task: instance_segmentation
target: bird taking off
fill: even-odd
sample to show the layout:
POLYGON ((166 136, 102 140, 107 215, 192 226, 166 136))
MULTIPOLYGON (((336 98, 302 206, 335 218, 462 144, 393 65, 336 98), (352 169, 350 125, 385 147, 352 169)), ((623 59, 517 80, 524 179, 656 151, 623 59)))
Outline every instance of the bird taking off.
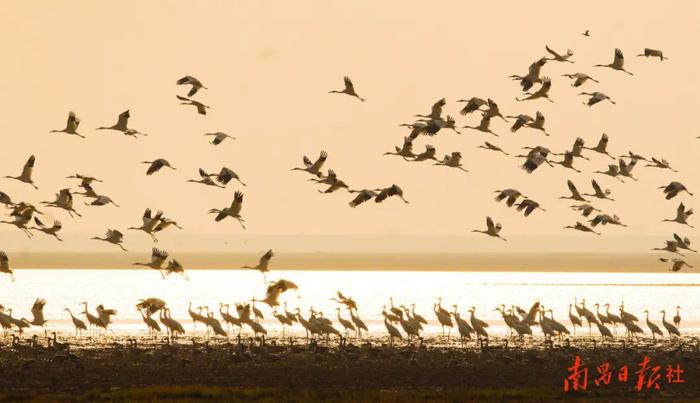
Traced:
POLYGON ((356 92, 354 88, 354 86, 351 80, 348 76, 344 76, 344 83, 345 87, 343 90, 339 90, 341 91, 335 90, 329 91, 329 93, 337 93, 346 94, 357 98, 363 102, 365 101, 365 99, 359 96, 356 92))
POLYGON ((190 90, 186 96, 191 97, 197 93, 201 89, 207 89, 199 80, 194 77, 188 75, 176 81, 176 85, 191 85, 190 90))

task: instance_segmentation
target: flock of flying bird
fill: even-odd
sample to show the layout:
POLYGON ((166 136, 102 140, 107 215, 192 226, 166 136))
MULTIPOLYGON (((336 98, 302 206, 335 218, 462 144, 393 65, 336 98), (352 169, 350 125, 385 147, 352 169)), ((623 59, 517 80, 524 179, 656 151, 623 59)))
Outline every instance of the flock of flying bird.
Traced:
MULTIPOLYGON (((470 172, 464 167, 462 153, 454 150, 438 160, 436 148, 426 143, 424 152, 414 153, 414 142, 423 136, 434 138, 444 129, 461 135, 460 129, 468 129, 499 137, 490 124, 495 117, 510 124, 510 132, 515 133, 522 129, 534 129, 550 137, 545 127, 546 117, 538 110, 533 117, 527 114, 503 115, 497 103, 491 98, 473 98, 457 100, 464 105, 459 113, 466 117, 480 112, 479 124, 459 127, 452 116, 443 114, 448 102, 443 98, 433 104, 428 115, 417 114, 414 122, 399 125, 411 129, 401 145, 383 155, 397 156, 407 162, 430 162, 434 165, 470 172)), ((525 147, 529 151, 514 157, 522 160, 521 168, 531 174, 545 166, 558 166, 580 173, 575 164, 577 159, 591 159, 583 152, 588 151, 617 161, 605 170, 592 172, 614 178, 622 183, 628 180, 637 181, 632 172, 639 161, 646 161, 646 166, 676 172, 664 158, 649 158, 630 152, 617 158, 608 152, 609 137, 604 133, 594 147, 587 147, 582 138, 576 138, 570 150, 557 153, 544 146, 525 147), (552 156, 561 156, 562 160, 552 160, 552 156)), ((380 203, 395 195, 407 204, 402 188, 397 185, 352 189, 330 169, 323 170, 329 155, 323 150, 315 161, 303 156, 303 166, 291 168, 311 175, 310 181, 326 187, 317 191, 324 194, 343 190, 356 195, 348 203, 353 208, 371 200, 380 203)), ((579 202, 571 207, 586 218, 564 228, 600 235, 596 228, 607 225, 626 226, 617 215, 606 213, 590 204, 592 199, 614 201, 611 190, 603 187, 596 179, 591 179, 592 192, 582 193, 571 179, 567 181, 568 194, 559 198, 579 202)), ((268 282, 265 275, 265 298, 235 305, 237 316, 232 315, 227 304, 219 304, 219 314, 226 323, 241 328, 247 324, 256 335, 268 333, 259 322, 265 316, 255 305, 256 301, 264 303, 275 309, 280 305, 279 298, 285 291, 297 289, 296 283, 284 279, 268 282)), ((530 65, 526 74, 509 76, 520 83, 523 93, 516 101, 527 102, 543 99, 554 103, 549 94, 553 81, 543 74, 544 67, 551 62, 574 64, 572 50, 560 53, 546 46, 549 57, 541 57, 530 65)), ((528 312, 514 306, 507 310, 504 305, 497 308, 509 329, 521 336, 533 334, 530 327, 539 324, 545 337, 568 335, 568 330, 537 302, 528 312)), ((24 201, 14 202, 8 194, 0 192, 0 202, 10 209, 10 220, 0 221, 18 228, 30 238, 38 231, 62 241, 59 234, 63 226, 59 220, 48 226, 38 217, 44 213, 32 204, 24 201)), ((91 176, 76 174, 68 177, 79 181, 80 193, 64 187, 57 193, 54 200, 42 202, 42 206, 62 209, 72 216, 82 216, 76 209, 74 195, 83 196, 86 206, 119 206, 110 197, 95 190, 95 184, 103 181, 91 176)), ((604 339, 613 335, 605 325, 623 325, 630 336, 642 333, 635 316, 625 311, 621 304, 619 316, 608 311, 592 313, 583 302, 570 305, 569 317, 574 330, 585 320, 589 327, 595 323, 604 339), (576 308, 577 316, 571 312, 571 306, 576 308)), ((384 322, 391 339, 403 337, 395 324, 399 324, 408 337, 418 336, 428 322, 412 308, 394 306, 392 300, 390 310, 383 310, 384 322)), ((433 307, 440 326, 451 328, 456 322, 462 341, 475 333, 479 339, 488 337, 488 324, 474 316, 475 308, 470 308, 470 321, 461 318, 455 305, 452 312, 443 309, 440 301, 433 307)), ((160 322, 172 336, 185 333, 184 327, 172 317, 166 302, 155 297, 139 301, 137 308, 150 332, 162 330, 152 315, 159 312, 160 322)), ((341 335, 330 320, 312 308, 307 319, 299 311, 289 312, 284 302, 284 312, 273 314, 284 327, 299 322, 308 335, 341 335)), ((495 190, 495 200, 515 208, 527 217, 536 211, 546 211, 539 203, 514 188, 495 190)), ((133 263, 156 270, 165 278, 172 273, 188 278, 183 265, 164 250, 153 247, 150 261, 133 263)), ((183 228, 174 220, 149 208, 143 213, 141 225, 127 229, 147 233, 156 244, 158 233, 172 227, 183 228)), ((30 326, 46 326, 42 310, 47 301, 37 299, 32 308, 33 320, 13 318, 11 310, 0 306, 0 324, 6 330, 16 327, 21 331, 30 326)), ((246 187, 237 172, 223 166, 217 173, 199 168, 198 178, 186 181, 212 187, 226 188, 233 180, 246 187)), ((346 331, 355 331, 359 337, 368 328, 358 316, 357 302, 339 292, 335 300, 349 311, 350 319, 342 318, 340 306, 336 318, 346 331)), ((695 252, 688 238, 675 233, 663 248, 653 248, 680 256, 659 260, 671 263, 671 270, 678 271, 687 265, 681 251, 695 252)), ((231 217, 245 230, 245 220, 241 214, 244 194, 236 189, 231 205, 209 210, 217 222, 231 217)), ((195 106, 199 114, 205 115, 209 106, 192 98, 201 90, 206 88, 197 78, 188 75, 177 81, 178 85, 190 85, 187 96, 176 95, 183 105, 195 106)), ((200 322, 216 335, 228 335, 210 307, 192 308, 190 303, 189 314, 194 323, 200 322)), ((83 313, 90 327, 107 330, 116 311, 98 304, 95 315, 89 312, 87 302, 83 302, 83 313)), ((119 115, 116 124, 96 129, 116 131, 131 137, 148 136, 128 126, 130 114, 129 109, 119 115)), ((5 176, 39 189, 32 178, 36 159, 32 154, 18 176, 5 176)), ((660 187, 669 201, 684 192, 693 195, 681 182, 673 181, 660 187)), ((594 65, 634 75, 626 69, 623 51, 615 49, 612 63, 594 65)), ((153 175, 165 168, 177 170, 167 159, 157 158, 143 163, 148 165, 145 175, 153 175)), ((71 110, 64 129, 51 131, 85 138, 78 132, 80 120, 71 110)), ((472 230, 506 241, 502 234, 502 225, 486 216, 486 229, 472 230)), ((93 237, 123 249, 124 232, 110 228, 103 237, 93 237)), ((692 227, 686 220, 694 213, 681 202, 674 217, 662 220, 692 227)), ((577 72, 562 75, 572 80, 571 86, 578 88, 589 82, 601 83, 586 73, 577 72)), ((616 102, 603 92, 579 92, 587 97, 583 104, 592 107, 604 101, 616 102)), ((274 251, 270 250, 259 259, 258 265, 245 267, 266 274, 274 251)), ((355 97, 363 102, 350 79, 345 76, 343 89, 329 92, 355 97)), ((15 277, 7 254, 0 251, 0 272, 15 277)), ((216 146, 233 137, 222 132, 204 134, 212 139, 211 144, 216 146)), ((87 325, 66 307, 77 333, 87 329, 87 325)), ((508 152, 486 140, 479 148, 511 156, 508 152)), ((679 313, 675 325, 666 322, 663 311, 663 326, 670 335, 678 335, 679 313)), ((662 61, 667 59, 660 50, 646 49, 638 56, 655 57, 662 61)), ((647 311, 647 324, 653 335, 661 334, 659 327, 649 321, 647 311)))

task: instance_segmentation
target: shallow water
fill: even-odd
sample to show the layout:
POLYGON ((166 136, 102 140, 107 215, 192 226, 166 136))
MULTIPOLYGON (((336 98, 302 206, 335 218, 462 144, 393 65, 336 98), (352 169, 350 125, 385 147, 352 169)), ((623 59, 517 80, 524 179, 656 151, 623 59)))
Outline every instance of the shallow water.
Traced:
MULTIPOLYGON (((269 272, 268 281, 283 278, 295 282, 300 290, 284 293, 280 300, 288 303, 289 311, 299 307, 306 317, 310 307, 322 311, 336 323, 336 302, 330 300, 338 289, 357 300, 360 315, 367 324, 371 333, 379 335, 386 333, 381 314, 383 305, 389 305, 389 297, 393 297, 395 305, 416 303, 416 311, 430 321, 425 334, 436 334, 441 332, 431 308, 439 296, 443 298, 442 306, 449 310, 456 303, 463 317, 468 318, 467 308, 476 306, 476 316, 490 324, 490 334, 504 334, 506 330, 499 313, 493 309, 501 303, 518 305, 526 309, 537 299, 548 309, 553 309, 555 318, 570 328, 567 310, 574 297, 585 298, 588 309, 594 310, 593 303, 610 303, 615 313, 620 302, 624 301, 626 311, 636 314, 647 333, 642 310, 649 309, 652 321, 661 326, 660 310, 666 309, 668 322, 675 314, 675 305, 681 305, 681 333, 700 333, 700 274, 688 273, 587 273, 457 272, 341 271, 280 271, 269 272)), ((182 322, 188 333, 205 331, 200 323, 195 330, 187 312, 188 302, 218 310, 219 302, 230 303, 234 313, 234 303, 264 297, 265 287, 262 274, 246 270, 193 270, 188 272, 190 282, 176 275, 164 280, 157 272, 150 270, 54 270, 16 270, 16 283, 2 277, 0 299, 2 306, 13 308, 13 316, 31 318, 31 305, 36 298, 46 298, 45 317, 49 320, 48 329, 71 334, 74 330, 68 314, 62 309, 69 308, 76 314, 82 311, 81 302, 87 301, 91 310, 100 303, 119 311, 111 328, 118 334, 144 334, 146 329, 134 305, 140 298, 157 297, 164 299, 171 308, 173 317, 182 322)), ((263 324, 273 336, 283 330, 266 305, 256 304, 267 315, 263 324)), ((301 334, 304 330, 297 324, 291 332, 301 334)), ((589 334, 587 329, 577 333, 589 334)))

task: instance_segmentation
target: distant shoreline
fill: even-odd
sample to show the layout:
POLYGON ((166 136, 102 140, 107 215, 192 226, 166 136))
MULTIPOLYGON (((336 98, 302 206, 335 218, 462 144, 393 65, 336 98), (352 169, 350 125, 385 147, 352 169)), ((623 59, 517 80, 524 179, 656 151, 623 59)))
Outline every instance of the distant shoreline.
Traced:
MULTIPOLYGON (((668 272, 668 265, 659 262, 658 258, 666 255, 649 253, 641 254, 628 253, 616 254, 566 253, 427 253, 294 253, 277 252, 271 264, 271 270, 346 270, 369 271, 377 270, 428 271, 497 271, 530 272, 668 272)), ((149 256, 141 253, 29 253, 10 252, 11 267, 17 269, 137 269, 131 263, 149 260, 149 256)), ((189 270, 203 269, 230 270, 257 262, 258 254, 246 253, 217 253, 186 252, 173 255, 189 270)), ((700 258, 693 255, 686 257, 688 264, 700 266, 700 258)), ((695 272, 690 268, 686 273, 695 272)))

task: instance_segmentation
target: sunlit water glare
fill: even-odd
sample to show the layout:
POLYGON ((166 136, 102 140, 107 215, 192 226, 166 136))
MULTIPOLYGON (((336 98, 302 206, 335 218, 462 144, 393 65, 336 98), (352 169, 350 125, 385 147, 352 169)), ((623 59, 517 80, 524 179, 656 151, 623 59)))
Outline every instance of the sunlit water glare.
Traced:
MULTIPOLYGON (((431 325, 425 328, 425 334, 436 334, 441 331, 431 308, 439 296, 443 299, 442 305, 448 310, 456 303, 463 318, 468 318, 467 308, 476 306, 476 316, 490 324, 489 332, 501 335, 507 331, 499 314, 493 310, 501 303, 518 305, 526 309, 536 300, 554 311, 555 318, 570 328, 567 310, 575 297, 586 299, 588 308, 594 311, 593 303, 611 303, 611 311, 618 313, 619 302, 624 301, 626 310, 636 315, 647 333, 643 310, 649 309, 652 321, 661 326, 661 310, 666 309, 668 322, 674 316, 676 304, 681 306, 681 333, 697 333, 700 328, 700 275, 692 273, 580 273, 464 272, 368 271, 276 271, 269 273, 269 280, 282 278, 291 280, 299 286, 299 290, 285 293, 280 300, 288 303, 289 311, 299 307, 306 318, 311 306, 337 323, 336 302, 330 300, 338 289, 358 302, 360 316, 367 324, 372 334, 381 335, 386 333, 382 320, 382 307, 389 304, 389 297, 393 297, 395 305, 416 303, 416 312, 427 318, 431 325)), ((81 302, 88 301, 91 312, 99 303, 118 310, 112 328, 115 333, 140 335, 147 332, 135 305, 138 299, 149 297, 163 298, 171 308, 173 317, 184 325, 188 334, 205 332, 200 323, 195 330, 187 311, 189 300, 196 306, 207 306, 218 312, 219 302, 231 303, 231 311, 235 313, 234 304, 255 298, 264 298, 265 287, 261 273, 245 270, 193 270, 188 272, 190 282, 176 275, 163 281, 157 272, 149 270, 17 270, 15 283, 2 279, 0 303, 13 309, 13 316, 31 318, 30 308, 37 297, 46 298, 45 316, 49 321, 48 329, 71 333, 74 329, 65 308, 69 308, 76 314, 82 311, 81 302)), ((266 315, 263 324, 272 336, 280 334, 282 329, 272 314, 272 308, 257 303, 266 315)), ((296 334, 304 334, 298 323, 291 331, 296 334)))

